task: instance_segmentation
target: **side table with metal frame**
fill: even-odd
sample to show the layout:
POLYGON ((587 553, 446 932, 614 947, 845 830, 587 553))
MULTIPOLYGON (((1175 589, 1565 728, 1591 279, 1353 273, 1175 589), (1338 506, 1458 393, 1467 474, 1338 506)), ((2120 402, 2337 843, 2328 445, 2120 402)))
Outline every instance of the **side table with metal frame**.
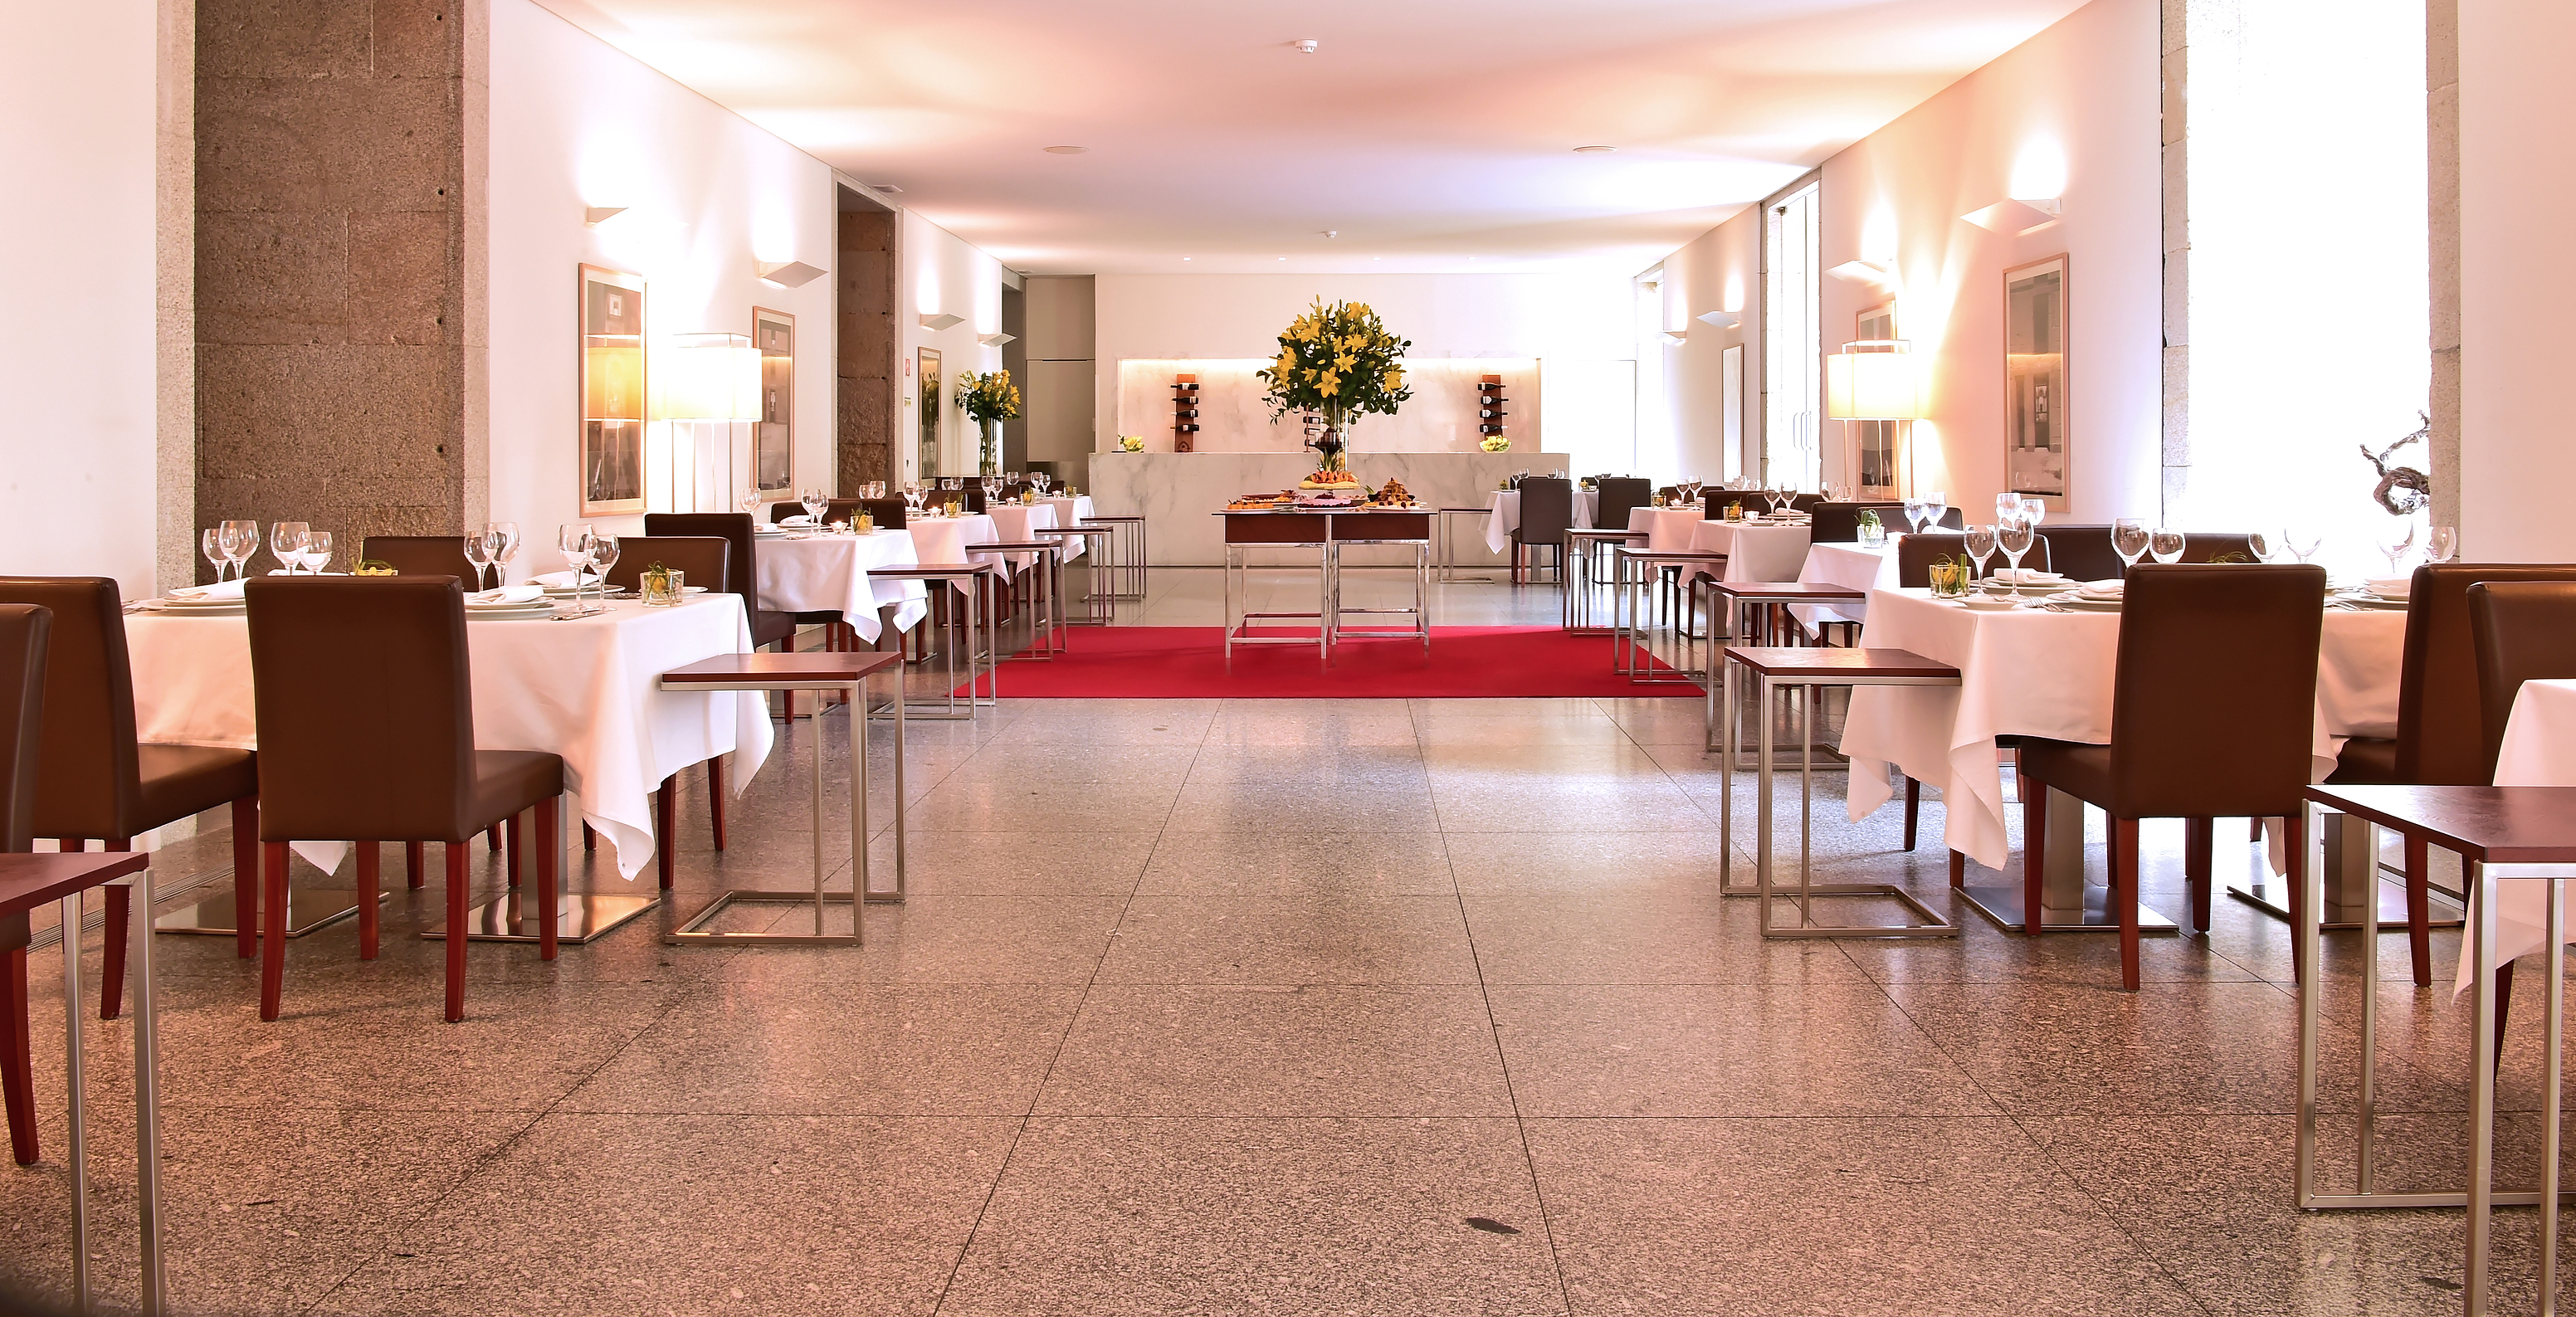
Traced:
MULTIPOLYGON (((1691 666, 1688 653, 1675 654, 1681 661, 1660 672, 1654 670, 1651 644, 1639 638, 1650 633, 1653 625, 1648 615, 1652 597, 1641 594, 1646 572, 1668 567, 1686 570, 1713 567, 1724 562, 1726 555, 1703 551, 1639 549, 1621 545, 1611 547, 1614 569, 1612 670, 1638 684, 1671 684, 1700 681, 1709 669, 1691 666)), ((1688 648, 1698 637, 1690 633, 1688 619, 1676 617, 1673 629, 1679 648, 1688 648)))
MULTIPOLYGON (((1458 581, 1461 567, 1457 559, 1457 547, 1455 539, 1455 522, 1458 517, 1482 517, 1490 519, 1495 510, 1488 506, 1443 506, 1435 511, 1437 555, 1434 562, 1437 579, 1443 583, 1458 581)), ((1491 580, 1490 575, 1480 575, 1474 579, 1491 580)))
POLYGON ((911 716, 943 720, 974 720, 977 708, 998 706, 998 634, 993 618, 997 564, 989 561, 954 564, 924 564, 869 568, 870 579, 916 580, 951 584, 966 583, 967 611, 956 643, 964 649, 967 691, 962 712, 957 694, 957 652, 944 635, 941 641, 945 678, 942 702, 915 704, 907 693, 905 700, 911 716), (976 630, 984 630, 984 648, 980 656, 976 648, 976 630))
POLYGON ((1565 575, 1561 628, 1574 635, 1615 635, 1616 597, 1611 600, 1615 624, 1605 626, 1596 619, 1596 603, 1593 586, 1607 584, 1597 576, 1600 561, 1608 557, 1611 549, 1641 538, 1624 529, 1574 528, 1568 532, 1567 556, 1569 569, 1565 575))
POLYGON ((1345 637, 1418 639, 1427 655, 1431 644, 1429 609, 1431 513, 1399 510, 1371 509, 1327 513, 1331 541, 1327 549, 1326 624, 1332 644, 1345 637), (1413 557, 1414 594, 1411 608, 1354 608, 1342 603, 1343 551, 1353 546, 1385 546, 1411 549, 1413 557), (1383 626, 1345 627, 1342 618, 1354 615, 1411 618, 1411 625, 1400 628, 1383 626))
POLYGON ((1033 527, 1031 534, 1053 538, 1061 546, 1060 560, 1069 562, 1074 555, 1073 542, 1080 539, 1094 558, 1090 578, 1080 596, 1066 595, 1067 600, 1078 598, 1083 605, 1083 612, 1076 616, 1068 610, 1064 613, 1065 624, 1073 626, 1105 626, 1113 624, 1116 601, 1121 597, 1115 589, 1120 569, 1115 554, 1116 533, 1114 527, 1079 522, 1071 527, 1033 527))
POLYGON ((1077 521, 1077 525, 1102 525, 1111 527, 1127 544, 1120 548, 1114 540, 1110 572, 1112 587, 1106 597, 1120 601, 1143 601, 1147 596, 1149 567, 1146 517, 1133 515, 1095 515, 1077 521))
POLYGON ((1225 665, 1230 673, 1233 648, 1239 645, 1314 645, 1318 652, 1319 668, 1329 667, 1331 630, 1328 614, 1332 533, 1329 516, 1320 512, 1221 511, 1224 539, 1222 572, 1225 665), (1317 549, 1318 608, 1312 612, 1272 612, 1249 609, 1249 553, 1255 548, 1317 549), (1255 625, 1263 621, 1282 623, 1312 622, 1313 635, 1254 635, 1255 625), (1237 611, 1238 577, 1243 580, 1244 607, 1237 611))
POLYGON ((719 656, 664 673, 659 687, 674 691, 841 690, 850 696, 850 835, 853 875, 850 894, 827 893, 824 820, 825 747, 819 719, 813 726, 813 886, 811 892, 731 888, 665 936, 669 944, 761 945, 862 945, 861 905, 903 902, 906 888, 905 707, 902 660, 899 652, 853 652, 751 653, 719 656), (895 886, 891 894, 870 892, 868 784, 867 678, 890 673, 895 688, 889 700, 894 722, 895 886), (705 927, 733 905, 808 902, 813 906, 813 933, 724 932, 705 927), (851 905, 852 930, 846 935, 825 933, 826 910, 832 904, 851 905))

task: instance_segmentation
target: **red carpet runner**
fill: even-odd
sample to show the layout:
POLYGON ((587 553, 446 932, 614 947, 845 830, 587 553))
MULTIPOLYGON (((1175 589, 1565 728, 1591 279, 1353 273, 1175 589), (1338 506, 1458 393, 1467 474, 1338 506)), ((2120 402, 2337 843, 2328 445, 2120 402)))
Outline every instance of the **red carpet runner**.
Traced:
POLYGON ((1246 698, 1701 697, 1693 684, 1637 685, 1610 670, 1611 640, 1600 636, 1571 637, 1557 627, 1435 627, 1428 657, 1416 641, 1404 639, 1349 639, 1334 648, 1330 668, 1319 669, 1315 646, 1236 646, 1231 676, 1226 670, 1221 630, 1214 627, 1112 627, 1071 631, 1068 652, 1051 662, 1011 662, 1001 669, 1001 692, 1006 698, 1246 698))

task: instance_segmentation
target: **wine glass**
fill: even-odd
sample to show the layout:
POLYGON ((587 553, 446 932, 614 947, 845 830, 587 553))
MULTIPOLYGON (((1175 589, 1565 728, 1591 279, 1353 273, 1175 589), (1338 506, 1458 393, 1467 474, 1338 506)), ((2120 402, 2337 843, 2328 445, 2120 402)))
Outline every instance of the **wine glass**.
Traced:
POLYGON ((493 557, 495 564, 493 583, 494 588, 506 586, 509 566, 521 548, 521 532, 515 521, 494 521, 487 524, 487 532, 502 537, 493 557))
POLYGON ((272 524, 270 538, 271 552, 288 574, 292 574, 304 548, 309 529, 307 523, 282 521, 272 524))
POLYGON ((2282 544, 2296 560, 2304 564, 2320 546, 2322 538, 2321 534, 2313 528, 2292 527, 2284 530, 2282 544))
POLYGON ((201 532, 201 552, 218 571, 218 583, 225 579, 225 569, 229 561, 222 531, 218 528, 208 528, 201 532))
POLYGON ((2023 580, 2020 565, 2021 557, 2032 548, 2035 537, 2035 530, 2027 521, 2017 519, 1997 524, 1995 541, 2009 562, 2006 577, 2009 582, 2019 585, 2023 580))
POLYGON ((747 514, 757 515, 764 500, 759 490, 753 489, 745 492, 738 500, 738 509, 747 514))
POLYGON ((1909 531, 1919 533, 1922 528, 1925 503, 1920 497, 1908 496, 1902 499, 1903 514, 1908 522, 1909 531))
POLYGON ((824 516, 829 506, 828 494, 819 489, 810 489, 799 493, 798 500, 807 516, 817 528, 822 527, 824 516))
POLYGON ((242 566, 256 553, 261 541, 258 524, 251 520, 226 520, 219 525, 220 542, 237 579, 246 574, 242 566))
POLYGON ((2139 558, 2148 552, 2151 535, 2142 518, 2119 518, 2113 523, 2112 540, 2114 549, 2123 561, 2124 569, 2135 566, 2139 558))
POLYGON ((1925 510, 1924 523, 1927 528, 1938 528, 1948 510, 1946 492, 1934 491, 1925 495, 1922 500, 1925 510))
POLYGON ((2384 528, 2375 538, 2377 547, 2389 563, 2389 575, 2398 575, 2399 563, 2412 551, 2415 542, 2416 528, 2412 519, 2399 522, 2398 527, 2384 528))
POLYGON ((2264 563, 2276 562, 2282 555, 2283 551, 2278 539, 2261 532, 2252 532, 2247 537, 2248 549, 2253 557, 2264 563))
POLYGON ((2006 492, 1995 495, 1995 516, 1997 524, 2019 519, 2020 515, 2021 498, 2017 493, 2006 492))
POLYGON ((328 566, 335 552, 333 533, 326 531, 308 531, 301 559, 308 574, 321 574, 328 566))
POLYGON ((1985 576, 1988 562, 1997 549, 1997 528, 1992 525, 1979 524, 1966 527, 1963 536, 1963 546, 1968 555, 1973 559, 1978 576, 1985 576))
POLYGON ((475 589, 479 591, 485 588, 483 583, 487 569, 492 565, 494 552, 497 547, 498 537, 488 532, 478 534, 470 534, 462 537, 462 548, 465 557, 475 571, 475 589))
POLYGON ((605 572, 619 560, 620 546, 618 538, 613 535, 596 535, 592 537, 589 559, 600 580, 602 601, 605 601, 605 572))
POLYGON ((2149 532, 2149 552, 2159 564, 2170 564, 2179 560, 2185 548, 2185 533, 2159 525, 2149 532))
POLYGON ((584 573, 588 565, 593 538, 593 530, 588 524, 566 523, 559 526, 558 547, 575 575, 574 589, 577 597, 584 584, 584 573))
POLYGON ((2034 530, 2041 524, 2046 512, 2044 501, 2036 497, 2020 497, 2019 502, 2021 519, 2027 522, 2034 530))
POLYGON ((1032 473, 1032 481, 1041 497, 1045 497, 1054 484, 1054 479, 1050 473, 1044 472, 1032 473))
POLYGON ((2450 526, 2431 526, 2426 529, 2424 545, 2425 560, 2429 564, 2448 563, 2458 554, 2458 529, 2450 526))

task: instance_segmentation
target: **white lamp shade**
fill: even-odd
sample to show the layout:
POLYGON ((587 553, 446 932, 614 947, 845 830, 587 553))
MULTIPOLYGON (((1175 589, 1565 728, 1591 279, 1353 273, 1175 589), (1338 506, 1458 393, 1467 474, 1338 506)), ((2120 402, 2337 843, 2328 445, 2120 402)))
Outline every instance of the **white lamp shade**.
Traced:
POLYGON ((1915 361, 1911 353, 1898 351, 1846 352, 1826 357, 1826 414, 1829 419, 1866 420, 1920 420, 1920 391, 1915 361))
POLYGON ((677 336, 655 362, 654 381, 662 394, 658 414, 664 420, 756 421, 760 418, 761 354, 746 335, 709 333, 677 336))

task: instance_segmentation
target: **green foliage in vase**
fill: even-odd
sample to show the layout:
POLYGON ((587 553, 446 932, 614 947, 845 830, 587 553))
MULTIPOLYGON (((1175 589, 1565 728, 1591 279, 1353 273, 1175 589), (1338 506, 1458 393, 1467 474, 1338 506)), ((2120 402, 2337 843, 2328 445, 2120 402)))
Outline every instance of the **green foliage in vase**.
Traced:
POLYGON ((1007 369, 981 374, 962 372, 958 373, 955 405, 977 421, 1018 419, 1021 415, 1021 396, 1007 369))

